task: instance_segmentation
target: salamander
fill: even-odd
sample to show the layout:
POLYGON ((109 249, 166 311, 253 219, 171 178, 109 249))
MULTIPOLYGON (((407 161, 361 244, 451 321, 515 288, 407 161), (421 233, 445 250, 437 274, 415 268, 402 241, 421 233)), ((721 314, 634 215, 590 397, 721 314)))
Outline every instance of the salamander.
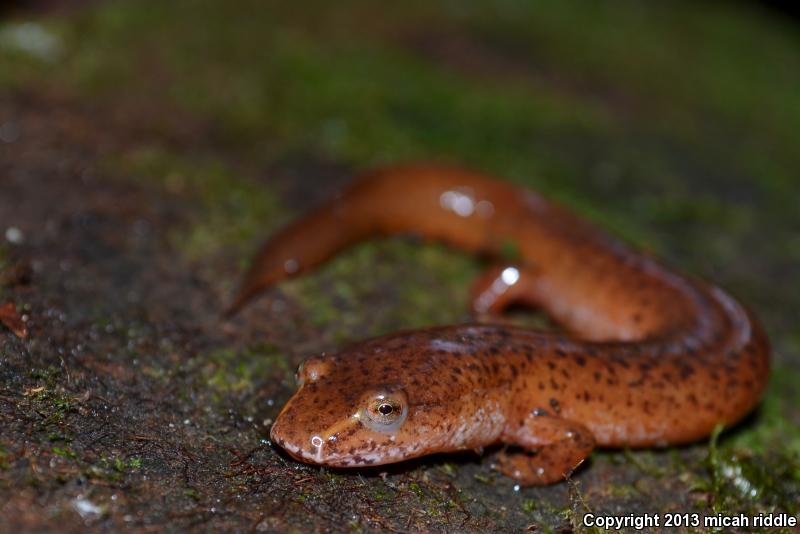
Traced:
POLYGON ((544 331, 480 322, 393 333, 353 344, 334 354, 312 356, 297 371, 298 390, 286 403, 271 428, 271 439, 292 457, 306 463, 353 468, 397 462, 425 455, 502 445, 492 466, 524 485, 550 484, 566 478, 597 447, 662 447, 702 440, 718 425, 730 425, 742 419, 758 403, 768 379, 770 350, 767 337, 754 315, 720 288, 669 269, 648 255, 637 252, 541 195, 473 171, 433 164, 388 167, 364 175, 343 192, 271 237, 260 249, 229 311, 234 313, 258 293, 284 279, 306 272, 347 246, 372 236, 411 233, 494 259, 472 287, 473 312, 493 318, 513 303, 541 309, 563 328, 559 331, 544 331), (510 261, 504 253, 511 244, 515 254, 510 261))

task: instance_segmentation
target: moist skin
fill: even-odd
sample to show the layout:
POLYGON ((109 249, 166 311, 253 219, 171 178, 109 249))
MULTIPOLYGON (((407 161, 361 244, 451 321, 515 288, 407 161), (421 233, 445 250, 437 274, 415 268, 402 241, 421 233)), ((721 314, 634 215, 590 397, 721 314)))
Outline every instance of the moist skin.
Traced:
POLYGON ((282 410, 271 430, 272 439, 299 461, 339 467, 359 467, 391 463, 423 455, 503 444, 513 446, 496 455, 496 468, 526 485, 551 484, 569 475, 595 447, 661 447, 704 439, 718 424, 731 425, 751 411, 761 397, 769 372, 769 343, 761 327, 751 313, 720 288, 669 270, 652 258, 636 252, 557 205, 534 193, 472 171, 435 165, 391 167, 365 175, 343 193, 277 233, 262 246, 229 312, 233 313, 258 293, 282 280, 306 272, 349 245, 372 236, 411 233, 498 260, 472 285, 472 301, 475 314, 492 317, 513 303, 541 308, 567 331, 563 334, 487 324, 447 326, 392 334, 358 343, 331 355, 309 358, 298 372, 299 389, 282 410), (510 244, 517 254, 513 263, 499 261, 510 244))

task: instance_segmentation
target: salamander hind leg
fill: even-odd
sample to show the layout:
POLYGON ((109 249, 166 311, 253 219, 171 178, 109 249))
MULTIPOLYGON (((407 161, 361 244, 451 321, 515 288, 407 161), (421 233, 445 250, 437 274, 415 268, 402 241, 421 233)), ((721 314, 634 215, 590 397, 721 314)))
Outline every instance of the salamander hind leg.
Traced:
POLYGON ((524 269, 511 265, 496 265, 489 268, 478 276, 472 284, 470 294, 472 306, 472 311, 480 315, 489 314, 494 315, 499 314, 511 304, 524 304, 534 307, 538 305, 535 295, 535 282, 537 275, 533 269, 524 269))
POLYGON ((498 453, 494 467, 504 474, 515 479, 525 486, 551 484, 565 479, 578 467, 591 452, 595 445, 594 437, 586 427, 576 422, 547 415, 538 415, 534 412, 524 420, 522 424, 515 429, 508 429, 502 440, 513 448, 504 450, 498 453), (518 446, 521 450, 514 450, 518 446))

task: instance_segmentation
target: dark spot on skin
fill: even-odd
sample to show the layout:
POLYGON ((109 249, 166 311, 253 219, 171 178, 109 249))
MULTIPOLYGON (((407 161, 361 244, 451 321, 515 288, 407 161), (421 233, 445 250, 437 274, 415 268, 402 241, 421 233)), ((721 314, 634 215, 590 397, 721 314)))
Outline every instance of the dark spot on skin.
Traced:
POLYGON ((560 407, 559 402, 554 398, 549 399, 549 403, 554 412, 559 413, 560 411, 560 407))
POLYGON ((550 370, 554 370, 556 366, 552 361, 547 361, 547 365, 550 370))
POLYGON ((586 358, 582 356, 578 355, 576 357, 575 355, 575 360, 578 365, 583 367, 586 363, 586 358))

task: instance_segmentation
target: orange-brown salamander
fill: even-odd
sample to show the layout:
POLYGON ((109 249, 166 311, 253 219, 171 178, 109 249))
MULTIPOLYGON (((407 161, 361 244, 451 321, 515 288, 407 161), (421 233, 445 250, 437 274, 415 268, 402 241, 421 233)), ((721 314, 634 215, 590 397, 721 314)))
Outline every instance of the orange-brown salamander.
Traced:
POLYGON ((524 484, 548 484, 566 477, 596 447, 659 447, 702 439, 718 424, 730 425, 745 416, 759 400, 768 378, 769 342, 754 316, 721 289, 674 272, 629 248, 539 195, 474 172, 434 165, 385 168, 363 177, 342 194, 272 237, 261 249, 231 310, 235 310, 262 289, 312 268, 346 246, 376 234, 412 233, 499 259, 505 243, 513 242, 518 252, 514 265, 497 264, 477 280, 473 292, 475 312, 498 313, 512 301, 542 308, 569 333, 548 332, 488 324, 448 326, 396 333, 358 343, 335 354, 310 357, 298 371, 299 389, 286 404, 271 429, 271 439, 300 461, 338 467, 355 467, 385 464, 430 454, 505 444, 497 456, 497 468, 524 484))

